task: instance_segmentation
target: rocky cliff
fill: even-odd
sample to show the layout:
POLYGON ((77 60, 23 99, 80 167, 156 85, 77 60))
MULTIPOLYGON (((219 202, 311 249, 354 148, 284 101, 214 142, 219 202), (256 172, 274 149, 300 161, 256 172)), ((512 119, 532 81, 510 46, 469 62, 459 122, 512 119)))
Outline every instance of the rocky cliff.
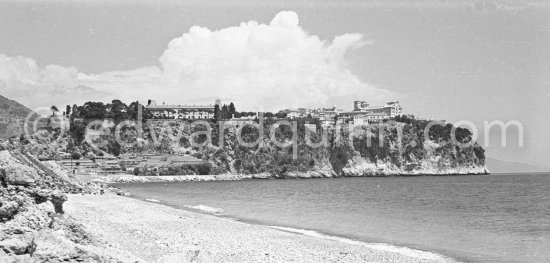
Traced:
POLYGON ((54 172, 48 163, 42 163, 28 153, 15 150, 6 150, 6 144, 1 144, 0 150, 0 262, 121 262, 119 252, 110 250, 87 233, 80 224, 63 214, 63 204, 67 199, 67 193, 80 193, 96 191, 91 187, 80 184, 76 179, 66 175, 60 175, 54 172))
MULTIPOLYGON (((270 140, 264 139, 258 147, 242 147, 233 137, 231 131, 226 139, 226 146, 222 149, 218 149, 214 155, 205 155, 209 158, 218 155, 229 161, 229 169, 234 172, 246 174, 255 173, 268 173, 277 178, 313 177, 356 176, 396 176, 419 175, 476 174, 489 173, 485 166, 484 150, 477 144, 471 141, 471 135, 468 130, 457 128, 456 137, 464 136, 458 141, 450 140, 450 130, 454 127, 446 126, 443 131, 435 129, 424 138, 424 128, 422 124, 416 127, 412 124, 400 123, 395 125, 381 126, 362 126, 354 127, 350 130, 330 131, 327 137, 328 142, 326 146, 313 147, 307 144, 299 124, 296 149, 298 154, 294 159, 292 155, 294 149, 290 146, 286 148, 278 147, 270 140)), ((282 130, 278 140, 283 141, 291 137, 289 131, 282 130)), ((313 134, 312 141, 316 142, 320 141, 321 134, 313 134)))
POLYGON ((434 175, 469 174, 485 174, 489 172, 485 166, 484 149, 476 143, 471 141, 471 134, 468 130, 457 128, 456 137, 464 136, 456 140, 451 140, 450 135, 452 126, 448 125, 441 131, 435 130, 424 135, 424 125, 415 126, 411 124, 398 123, 397 125, 381 127, 372 126, 364 127, 356 127, 354 131, 342 132, 344 134, 333 145, 330 159, 336 173, 343 176, 351 176, 434 175))
MULTIPOLYGON (((156 122, 145 123, 142 137, 138 139, 136 130, 132 128, 122 129, 121 137, 129 144, 120 146, 114 139, 114 124, 110 129, 110 136, 103 136, 97 139, 93 147, 84 140, 78 141, 66 134, 61 137, 52 132, 54 139, 50 140, 45 135, 31 143, 18 141, 19 147, 38 154, 44 158, 55 158, 77 151, 83 155, 122 154, 155 154, 190 155, 204 161, 206 165, 190 166, 166 166, 154 168, 161 175, 205 175, 238 174, 244 175, 261 174, 273 178, 360 176, 398 176, 421 175, 476 174, 488 173, 485 163, 484 149, 472 140, 472 135, 469 130, 447 124, 437 124, 428 129, 429 122, 412 119, 406 119, 381 125, 357 126, 353 127, 345 126, 323 131, 318 123, 307 125, 304 120, 297 120, 295 127, 281 125, 272 130, 275 121, 264 123, 263 127, 249 125, 240 128, 234 125, 227 125, 221 130, 218 124, 210 123, 211 144, 199 147, 208 139, 206 127, 199 125, 193 126, 184 121, 156 122)), ((151 175, 153 173, 137 171, 137 175, 151 175)))
MULTIPOLYGON (((339 127, 341 129, 328 131, 325 136, 326 144, 318 145, 323 139, 320 127, 308 126, 302 121, 297 121, 294 133, 291 127, 282 125, 276 129, 272 140, 270 132, 271 124, 264 124, 261 139, 258 127, 246 126, 242 129, 229 125, 221 133, 218 126, 212 124, 212 145, 204 147, 191 147, 192 133, 200 132, 200 128, 190 128, 182 129, 183 136, 177 141, 167 139, 175 134, 174 130, 179 130, 178 123, 172 124, 172 129, 161 129, 157 126, 152 126, 158 139, 156 144, 152 143, 151 131, 146 132, 145 143, 140 146, 127 149, 122 148, 120 152, 159 152, 177 154, 189 154, 206 161, 209 165, 207 174, 260 174, 275 178, 358 176, 386 176, 472 174, 486 174, 484 149, 472 140, 472 134, 466 129, 454 127, 450 124, 438 125, 425 132, 427 121, 408 120, 380 126, 339 127), (305 135, 308 128, 310 136, 305 135)), ((193 139, 198 143, 203 143, 206 137, 199 136, 193 139)))

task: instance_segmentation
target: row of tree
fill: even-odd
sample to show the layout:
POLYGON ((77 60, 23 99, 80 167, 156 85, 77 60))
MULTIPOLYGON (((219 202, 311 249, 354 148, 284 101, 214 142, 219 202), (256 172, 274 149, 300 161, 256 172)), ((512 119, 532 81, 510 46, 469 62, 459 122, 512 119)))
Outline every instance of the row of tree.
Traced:
MULTIPOLYGON (((67 105, 63 115, 73 118, 98 119, 109 118, 114 118, 115 122, 126 119, 137 119, 138 107, 141 106, 144 119, 153 118, 152 114, 142 105, 140 105, 137 101, 127 105, 118 99, 114 99, 111 103, 104 104, 103 102, 87 102, 81 106, 77 106, 75 103, 73 106, 67 105)), ((214 108, 214 120, 228 120, 233 118, 252 117, 256 116, 256 112, 238 112, 233 102, 228 105, 225 104, 220 107, 217 103, 214 108)), ((263 117, 269 119, 277 118, 278 119, 286 118, 287 114, 283 112, 274 113, 270 112, 263 112, 263 117)), ((55 106, 51 106, 52 115, 56 115, 60 110, 55 106)))
POLYGON ((236 112, 235 104, 232 102, 228 105, 224 104, 220 109, 220 107, 217 103, 214 107, 214 119, 216 120, 225 119, 229 119, 233 118, 236 112))
MULTIPOLYGON (((133 119, 137 118, 139 107, 141 107, 142 114, 144 118, 149 118, 151 115, 147 109, 137 101, 133 102, 128 105, 119 100, 114 100, 110 103, 105 104, 102 102, 87 102, 81 106, 77 106, 75 103, 73 106, 67 105, 63 114, 72 118, 98 119, 109 118, 113 118, 117 121, 128 119, 133 119)), ((52 112, 58 112, 56 107, 52 105, 52 112)))

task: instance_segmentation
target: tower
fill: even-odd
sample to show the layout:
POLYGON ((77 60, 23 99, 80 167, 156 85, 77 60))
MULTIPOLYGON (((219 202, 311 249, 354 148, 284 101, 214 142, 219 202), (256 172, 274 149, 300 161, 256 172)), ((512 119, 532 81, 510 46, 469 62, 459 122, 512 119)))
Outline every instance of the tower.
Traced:
POLYGON ((354 111, 358 111, 360 110, 361 102, 362 101, 354 101, 354 111))
POLYGON ((354 111, 361 111, 367 109, 365 108, 369 108, 369 103, 368 105, 367 101, 354 101, 354 111))

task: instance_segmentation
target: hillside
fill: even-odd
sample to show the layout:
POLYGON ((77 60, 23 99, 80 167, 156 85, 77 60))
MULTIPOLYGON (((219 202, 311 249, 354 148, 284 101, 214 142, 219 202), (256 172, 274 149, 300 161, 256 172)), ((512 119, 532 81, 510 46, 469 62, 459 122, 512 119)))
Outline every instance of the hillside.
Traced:
POLYGON ((6 116, 26 117, 29 112, 31 112, 32 111, 25 106, 16 101, 7 98, 1 95, 0 96, 0 113, 1 113, 6 116))
POLYGON ((159 120, 149 119, 147 110, 143 111, 143 131, 127 126, 119 130, 121 142, 115 138, 116 127, 127 119, 137 119, 140 105, 134 101, 129 107, 117 99, 110 103, 88 102, 82 106, 74 106, 71 111, 70 127, 67 133, 45 128, 39 132, 40 136, 32 136, 16 142, 16 148, 24 149, 43 159, 55 159, 77 153, 92 159, 106 154, 116 156, 123 154, 132 156, 155 155, 181 155, 194 157, 202 163, 192 166, 167 164, 164 159, 157 162, 139 162, 130 166, 134 175, 217 175, 224 174, 243 175, 262 174, 273 178, 406 175, 483 174, 488 173, 485 163, 485 151, 480 145, 472 141, 472 134, 469 130, 448 124, 428 126, 430 121, 401 116, 390 122, 364 126, 339 126, 321 129, 320 120, 313 118, 284 119, 272 117, 263 118, 262 124, 253 121, 241 129, 236 124, 220 123, 213 120, 202 120, 202 124, 195 125, 189 120, 159 120), (101 134, 86 138, 86 127, 94 121, 102 121, 101 134), (293 126, 279 125, 279 121, 294 121, 293 126), (205 143, 208 138, 205 134, 211 134, 211 144, 205 143), (425 127, 431 127, 428 133, 424 134, 425 127))
MULTIPOLYGON (((305 142, 305 120, 298 120, 296 142, 295 147, 281 147, 280 142, 290 142, 293 136, 292 128, 285 126, 279 127, 275 133, 276 143, 270 139, 269 131, 275 120, 267 121, 262 128, 263 139, 259 139, 258 129, 248 125, 240 131, 236 126, 227 125, 221 133, 218 124, 211 123, 213 145, 205 147, 195 147, 191 144, 192 134, 205 130, 203 126, 191 127, 189 122, 175 120, 167 123, 147 122, 144 126, 144 137, 138 141, 135 137, 136 133, 134 129, 124 129, 121 138, 126 138, 130 147, 118 145, 111 135, 99 138, 94 142, 99 148, 90 147, 82 138, 75 135, 83 135, 80 127, 86 127, 86 123, 73 122, 71 128, 75 137, 72 143, 59 144, 55 149, 68 149, 72 147, 84 155, 96 155, 102 152, 115 155, 124 154, 169 154, 193 156, 206 162, 208 166, 199 168, 166 166, 158 167, 141 167, 133 173, 137 175, 233 174, 245 175, 262 174, 275 178, 318 177, 415 175, 428 174, 436 175, 453 174, 486 174, 484 149, 476 143, 469 144, 472 133, 465 129, 457 128, 457 138, 462 144, 453 143, 450 138, 452 124, 431 129, 429 138, 423 138, 423 131, 427 124, 427 121, 407 120, 399 122, 397 126, 382 128, 374 126, 356 127, 354 131, 344 130, 338 132, 333 130, 327 132, 327 145, 314 147, 305 142), (253 145, 247 146, 242 144, 236 136, 241 133, 243 142, 253 145), (175 135, 179 133, 183 135, 178 139, 175 135), (403 133, 400 139, 398 133, 403 133)), ((322 135, 311 131, 311 142, 319 142, 322 135)), ((198 136, 195 142, 200 144, 206 140, 206 136, 198 136)), ((49 151, 38 154, 49 159, 49 151)))
POLYGON ((0 96, 0 139, 4 139, 13 136, 18 135, 22 133, 23 123, 25 117, 32 111, 25 106, 13 100, 11 100, 1 95, 0 96))

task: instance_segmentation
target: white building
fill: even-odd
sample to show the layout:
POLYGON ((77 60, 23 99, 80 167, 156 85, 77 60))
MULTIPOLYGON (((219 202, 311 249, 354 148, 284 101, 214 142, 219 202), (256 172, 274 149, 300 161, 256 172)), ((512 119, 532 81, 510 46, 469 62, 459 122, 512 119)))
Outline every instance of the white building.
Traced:
POLYGON ((343 112, 343 110, 338 108, 335 106, 331 108, 321 108, 310 111, 313 118, 318 118, 323 126, 333 125, 337 123, 336 122, 337 116, 343 112))
POLYGON ((399 103, 399 101, 391 101, 387 102, 384 106, 376 106, 372 107, 365 101, 354 101, 354 112, 373 113, 380 113, 384 114, 387 118, 392 118, 398 115, 402 114, 402 108, 399 103))
POLYGON ((303 118, 307 117, 311 110, 304 108, 299 108, 295 109, 286 109, 279 112, 281 112, 286 114, 286 117, 293 119, 296 118, 303 118))
POLYGON ((341 112, 338 117, 338 121, 341 123, 352 123, 355 125, 362 125, 372 123, 376 123, 391 119, 398 115, 402 115, 402 107, 400 106, 398 101, 392 101, 388 102, 383 106, 376 106, 372 107, 365 101, 354 101, 354 110, 346 112, 341 112))
MULTIPOLYGON (((156 118, 179 119, 210 119, 214 118, 214 109, 215 105, 157 105, 155 101, 150 101, 152 102, 146 106, 147 110, 156 118)), ((218 99, 215 103, 219 103, 218 99)))

